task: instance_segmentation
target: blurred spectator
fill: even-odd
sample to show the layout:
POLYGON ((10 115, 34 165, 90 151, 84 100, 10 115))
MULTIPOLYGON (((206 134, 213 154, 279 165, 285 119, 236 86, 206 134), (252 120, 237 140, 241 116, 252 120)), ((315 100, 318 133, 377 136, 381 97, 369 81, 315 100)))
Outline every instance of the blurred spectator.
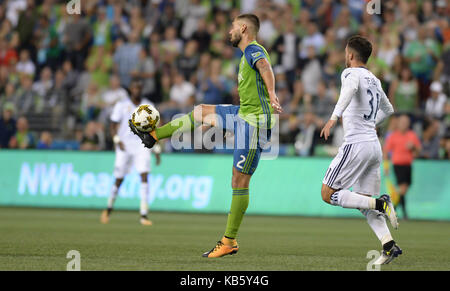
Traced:
POLYGON ((422 138, 422 149, 419 156, 420 158, 429 159, 438 159, 439 157, 440 140, 439 133, 439 122, 436 120, 430 120, 427 124, 423 133, 422 138))
POLYGON ((443 90, 446 94, 450 94, 450 42, 447 42, 444 47, 443 52, 439 61, 436 68, 435 73, 434 79, 440 81, 443 85, 443 90))
POLYGON ((11 83, 7 83, 5 87, 4 93, 0 95, 0 108, 2 108, 6 105, 5 104, 9 103, 13 104, 13 107, 16 103, 16 91, 15 86, 11 83))
POLYGON ((276 37, 277 33, 276 29, 268 11, 263 11, 260 16, 260 29, 258 34, 258 38, 261 39, 262 43, 266 45, 269 45, 275 37, 276 37))
POLYGON ((41 133, 40 138, 36 146, 36 149, 40 150, 49 149, 51 148, 53 140, 51 133, 47 131, 45 131, 41 133))
POLYGON ((142 48, 139 54, 139 61, 137 65, 131 73, 131 76, 134 78, 141 79, 143 83, 142 92, 143 96, 149 99, 153 99, 156 89, 156 80, 155 82, 156 67, 154 62, 152 58, 148 55, 146 49, 142 48))
POLYGON ((7 9, 6 15, 7 19, 15 26, 18 24, 20 11, 23 11, 27 9, 27 0, 18 0, 16 1, 9 1, 6 5, 6 11, 7 9))
POLYGON ((323 121, 327 121, 331 115, 335 104, 335 100, 336 92, 331 89, 327 89, 325 82, 318 82, 317 93, 313 98, 313 105, 314 111, 318 118, 323 121))
POLYGON ((175 8, 174 6, 169 4, 170 5, 165 5, 164 13, 162 13, 160 19, 159 18, 158 28, 157 32, 161 34, 162 33, 169 27, 174 27, 178 35, 180 34, 182 26, 182 22, 180 18, 176 15, 175 8))
POLYGON ((88 122, 83 133, 82 139, 81 141, 80 150, 85 151, 98 151, 102 149, 101 146, 101 137, 99 134, 98 128, 98 124, 92 121, 91 121, 89 122, 88 122))
POLYGON ((183 74, 176 72, 174 78, 174 82, 170 89, 169 100, 165 102, 160 105, 160 112, 164 120, 170 120, 175 114, 182 113, 192 108, 192 107, 195 102, 195 97, 196 91, 194 86, 186 80, 183 74))
POLYGON ((399 78, 394 79, 389 90, 389 98, 396 112, 403 113, 414 113, 419 105, 419 91, 417 82, 412 74, 410 69, 406 66, 401 69, 399 78))
POLYGON ((180 72, 184 75, 186 80, 191 80, 191 77, 195 72, 199 63, 199 56, 197 52, 198 50, 198 45, 196 41, 192 40, 188 42, 187 42, 185 46, 184 53, 178 57, 177 62, 177 67, 180 72))
POLYGON ((297 64, 298 51, 297 51, 300 42, 300 38, 296 35, 295 30, 295 22, 291 19, 286 19, 284 27, 284 31, 275 41, 273 48, 278 55, 278 64, 282 66, 283 70, 285 71, 290 84, 292 84, 294 80, 295 76, 295 71, 297 64))
POLYGON ((11 139, 16 133, 16 121, 13 116, 14 116, 14 110, 15 112, 14 105, 11 103, 6 103, 2 108, 2 115, 0 121, 0 148, 8 148, 9 146, 9 142, 11 139))
POLYGON ((79 71, 84 70, 84 62, 88 54, 89 45, 92 37, 91 27, 88 22, 88 18, 84 18, 77 14, 70 15, 69 22, 65 27, 64 33, 64 37, 63 41, 65 46, 67 56, 72 63, 75 69, 79 71))
POLYGON ((410 64, 410 68, 414 77, 418 78, 419 84, 419 92, 420 100, 423 101, 428 97, 428 89, 430 81, 432 77, 433 68, 435 67, 437 58, 439 57, 439 49, 437 43, 434 39, 428 37, 427 27, 420 27, 417 32, 417 39, 410 42, 405 45, 404 54, 405 58, 410 64))
POLYGON ((310 156, 314 154, 314 136, 319 128, 320 124, 319 124, 317 119, 313 112, 308 111, 304 114, 300 115, 300 116, 297 120, 297 125, 300 130, 298 135, 297 135, 295 143, 295 147, 297 152, 300 156, 310 156))
POLYGON ((108 86, 109 81, 109 77, 112 71, 113 67, 113 58, 109 48, 102 45, 98 45, 100 46, 93 47, 86 62, 86 66, 87 70, 90 74, 91 81, 95 83, 99 88, 104 88, 108 86))
POLYGON ((207 24, 205 19, 199 19, 197 25, 197 29, 193 34, 191 39, 196 41, 198 45, 198 49, 199 53, 202 53, 206 51, 209 47, 211 39, 211 35, 208 30, 207 28, 207 24))
POLYGON ((220 75, 221 71, 221 59, 215 59, 211 62, 211 66, 209 76, 200 86, 203 94, 202 101, 200 102, 207 104, 224 104, 225 96, 225 87, 226 85, 224 77, 220 75))
POLYGON ((34 148, 35 144, 34 138, 31 132, 29 132, 28 120, 24 117, 20 117, 17 121, 16 125, 17 131, 11 138, 9 142, 9 148, 16 149, 27 149, 34 148))
POLYGON ((304 86, 305 93, 313 95, 317 94, 317 87, 322 75, 322 71, 321 66, 316 54, 316 50, 313 46, 309 46, 307 50, 308 54, 307 53, 307 58, 303 60, 302 64, 302 68, 301 79, 304 86))
POLYGON ((450 131, 448 128, 447 131, 444 136, 441 140, 441 151, 440 156, 444 159, 450 160, 450 131))
POLYGON ((309 24, 308 22, 307 30, 307 34, 302 40, 300 44, 300 46, 299 55, 300 59, 304 59, 309 58, 311 54, 310 50, 311 46, 314 50, 314 55, 319 54, 322 49, 325 45, 325 39, 321 32, 318 30, 317 25, 312 20, 309 24))
POLYGON ((444 117, 445 111, 445 106, 447 102, 447 96, 443 93, 442 92, 442 85, 440 82, 436 81, 431 84, 430 89, 431 91, 431 95, 426 102, 425 111, 426 116, 432 118, 441 119, 444 117))
POLYGON ((177 37, 176 29, 173 27, 167 27, 164 33, 164 39, 161 43, 161 47, 163 51, 171 53, 177 56, 182 53, 183 49, 183 43, 181 39, 177 37))
POLYGON ((31 75, 24 75, 21 79, 20 87, 15 94, 15 98, 14 102, 16 106, 18 112, 18 116, 25 115, 29 113, 35 109, 36 94, 33 90, 33 83, 31 75))
POLYGON ((55 73, 54 83, 53 87, 44 100, 46 101, 45 106, 47 108, 51 108, 53 114, 58 115, 66 113, 67 109, 67 103, 69 102, 66 97, 68 92, 65 86, 65 76, 62 70, 57 70, 55 73))
POLYGON ((81 102, 81 117, 84 122, 92 121, 96 119, 100 113, 101 109, 101 95, 98 86, 94 83, 90 83, 86 92, 83 94, 81 102))
POLYGON ((93 25, 92 32, 93 30, 93 45, 99 47, 97 46, 105 47, 108 51, 112 43, 111 29, 112 25, 111 21, 107 17, 106 13, 106 9, 103 5, 97 8, 97 18, 93 25))
POLYGON ((45 108, 46 104, 46 98, 52 90, 54 83, 51 69, 49 67, 45 67, 41 72, 40 77, 40 79, 35 82, 32 87, 33 91, 41 98, 38 98, 35 107, 36 105, 36 110, 37 112, 41 112, 45 108))
POLYGON ((67 60, 62 64, 62 69, 65 76, 64 85, 65 89, 69 91, 73 89, 77 84, 78 79, 79 75, 73 68, 73 66, 71 62, 67 60))
POLYGON ((19 74, 24 74, 29 75, 32 77, 34 76, 36 68, 35 67, 34 63, 32 62, 30 58, 29 51, 27 50, 22 50, 20 53, 20 59, 16 66, 16 69, 19 74))
POLYGON ((26 2, 23 4, 21 4, 18 20, 17 17, 9 18, 15 27, 17 24, 17 28, 22 49, 23 48, 32 48, 33 35, 33 31, 35 27, 37 21, 38 15, 37 9, 35 9, 35 1, 31 0, 25 0, 27 1, 20 0, 18 1, 8 1, 11 2, 17 2, 21 3, 26 2))
POLYGON ((205 18, 208 12, 208 8, 202 5, 200 0, 188 0, 189 3, 186 8, 185 13, 180 16, 184 19, 183 28, 182 26, 181 36, 185 39, 190 38, 197 29, 199 19, 205 18))
POLYGON ((112 110, 115 104, 125 98, 127 98, 128 94, 126 90, 120 86, 120 81, 118 75, 112 75, 110 78, 109 89, 102 94, 101 103, 102 111, 99 117, 99 121, 105 124, 109 122, 109 118, 112 112, 112 110))
POLYGON ((115 71, 119 76, 121 81, 121 85, 126 88, 129 84, 131 80, 131 72, 135 69, 139 62, 139 54, 142 50, 142 46, 139 41, 139 31, 134 31, 129 34, 128 42, 124 44, 117 48, 114 57, 114 61, 115 71))
POLYGON ((13 60, 17 60, 18 58, 17 53, 14 49, 10 48, 8 43, 4 39, 0 39, 0 66, 4 66, 8 67, 10 65, 13 60))

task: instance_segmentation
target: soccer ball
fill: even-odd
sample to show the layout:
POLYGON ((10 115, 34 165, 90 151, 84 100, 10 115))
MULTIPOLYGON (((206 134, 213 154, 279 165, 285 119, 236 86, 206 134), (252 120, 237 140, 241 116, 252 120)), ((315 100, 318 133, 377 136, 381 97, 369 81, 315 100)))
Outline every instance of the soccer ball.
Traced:
POLYGON ((154 106, 147 104, 141 105, 135 109, 135 110, 132 114, 131 120, 134 125, 139 131, 146 132, 150 132, 156 129, 159 124, 160 120, 160 115, 154 106))

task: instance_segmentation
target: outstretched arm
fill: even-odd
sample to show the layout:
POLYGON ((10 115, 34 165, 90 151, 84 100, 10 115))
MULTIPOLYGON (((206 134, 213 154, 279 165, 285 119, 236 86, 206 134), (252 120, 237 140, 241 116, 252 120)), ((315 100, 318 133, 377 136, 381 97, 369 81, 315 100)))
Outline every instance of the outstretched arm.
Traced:
POLYGON ((255 65, 261 76, 267 88, 270 99, 271 105, 277 113, 281 113, 284 111, 279 103, 279 100, 275 92, 275 78, 270 64, 265 58, 261 58, 261 59, 257 61, 255 65))

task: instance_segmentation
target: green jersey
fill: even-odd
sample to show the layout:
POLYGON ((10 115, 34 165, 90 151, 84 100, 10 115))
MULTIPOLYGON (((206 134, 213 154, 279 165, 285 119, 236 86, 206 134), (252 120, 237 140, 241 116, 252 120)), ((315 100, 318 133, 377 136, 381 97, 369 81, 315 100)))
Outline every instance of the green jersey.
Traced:
POLYGON ((239 65, 238 82, 238 90, 240 98, 240 103, 239 116, 251 125, 256 127, 265 128, 272 128, 275 123, 275 119, 271 117, 274 111, 270 103, 270 99, 267 89, 261 76, 255 65, 258 60, 265 58, 270 64, 270 59, 266 50, 259 44, 255 41, 252 41, 245 49, 239 65))

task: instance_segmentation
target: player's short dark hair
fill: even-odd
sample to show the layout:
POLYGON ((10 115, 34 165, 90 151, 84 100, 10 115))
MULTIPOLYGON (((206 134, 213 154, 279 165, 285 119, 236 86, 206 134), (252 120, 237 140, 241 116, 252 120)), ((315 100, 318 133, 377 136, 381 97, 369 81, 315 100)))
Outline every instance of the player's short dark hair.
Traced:
POLYGON ((348 39, 347 46, 352 49, 357 53, 357 59, 366 64, 372 52, 372 45, 370 41, 363 37, 358 35, 354 36, 353 36, 348 39))
POLYGON ((235 19, 244 19, 250 22, 254 28, 255 30, 255 34, 259 32, 260 27, 260 23, 259 19, 256 15, 252 14, 242 14, 236 17, 238 18, 235 19))

